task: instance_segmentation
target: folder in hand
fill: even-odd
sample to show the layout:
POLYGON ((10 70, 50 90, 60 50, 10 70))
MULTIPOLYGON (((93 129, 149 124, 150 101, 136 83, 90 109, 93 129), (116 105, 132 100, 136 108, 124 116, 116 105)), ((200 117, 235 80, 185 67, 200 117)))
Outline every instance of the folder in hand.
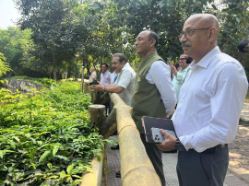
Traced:
POLYGON ((171 119, 161 118, 151 117, 147 116, 143 116, 141 119, 142 121, 142 125, 144 130, 146 142, 151 143, 155 143, 152 136, 151 128, 157 128, 172 131, 175 135, 175 131, 172 120, 171 119))

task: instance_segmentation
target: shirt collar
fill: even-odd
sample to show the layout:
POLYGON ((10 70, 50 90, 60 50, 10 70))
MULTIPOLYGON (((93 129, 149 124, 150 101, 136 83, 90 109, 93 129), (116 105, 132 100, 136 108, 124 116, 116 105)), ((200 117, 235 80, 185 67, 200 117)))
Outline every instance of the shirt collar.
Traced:
POLYGON ((101 74, 105 75, 109 73, 109 71, 107 70, 103 73, 101 74))
POLYGON ((195 61, 194 61, 190 64, 191 68, 195 68, 199 67, 203 68, 207 68, 209 64, 213 61, 213 58, 217 55, 215 54, 221 53, 221 52, 218 46, 215 47, 211 50, 202 58, 201 59, 199 62, 195 63, 195 61))
POLYGON ((122 69, 122 71, 125 69, 129 68, 129 63, 127 61, 126 63, 122 69))

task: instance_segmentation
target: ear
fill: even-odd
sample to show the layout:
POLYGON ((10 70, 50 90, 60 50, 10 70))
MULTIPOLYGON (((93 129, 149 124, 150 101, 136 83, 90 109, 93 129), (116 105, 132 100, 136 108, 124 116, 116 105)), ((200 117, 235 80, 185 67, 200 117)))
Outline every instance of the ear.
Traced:
POLYGON ((151 39, 151 46, 153 46, 154 47, 156 43, 156 40, 155 39, 151 39))
POLYGON ((212 27, 211 29, 210 27, 208 40, 211 42, 216 42, 217 34, 217 30, 216 29, 212 27))

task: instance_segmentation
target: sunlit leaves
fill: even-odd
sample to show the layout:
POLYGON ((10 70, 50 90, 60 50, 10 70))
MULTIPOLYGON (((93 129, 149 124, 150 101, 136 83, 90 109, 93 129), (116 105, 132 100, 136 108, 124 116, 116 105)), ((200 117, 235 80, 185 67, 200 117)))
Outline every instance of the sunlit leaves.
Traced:
POLYGON ((76 185, 80 183, 81 176, 89 167, 89 162, 100 153, 103 148, 103 144, 102 139, 89 124, 87 111, 86 110, 90 102, 88 95, 83 95, 80 91, 80 84, 76 82, 63 82, 53 86, 51 90, 46 89, 32 97, 23 95, 19 97, 6 90, 0 92, 4 99, 0 108, 0 161, 1 165, 0 170, 0 184, 5 183, 11 185, 23 184, 38 185, 76 185), (10 100, 15 98, 15 102, 10 100))
POLYGON ((7 64, 5 62, 6 60, 3 54, 0 52, 0 77, 6 73, 11 70, 7 64))

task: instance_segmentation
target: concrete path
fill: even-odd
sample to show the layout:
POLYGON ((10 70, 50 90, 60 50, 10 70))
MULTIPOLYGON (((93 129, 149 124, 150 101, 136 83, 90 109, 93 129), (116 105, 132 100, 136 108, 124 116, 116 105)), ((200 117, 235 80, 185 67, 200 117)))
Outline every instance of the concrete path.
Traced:
POLYGON ((244 106, 241 112, 240 117, 241 121, 244 122, 249 123, 249 103, 244 103, 244 106))
MULTIPOLYGON (((176 153, 172 154, 173 153, 163 153, 164 172, 165 173, 167 186, 179 186, 176 173, 175 168, 176 167, 177 155, 176 153)), ((239 177, 235 175, 229 170, 226 176, 225 182, 224 186, 249 186, 249 182, 247 182, 243 180, 239 177)))
MULTIPOLYGON (((115 173, 120 170, 119 159, 119 150, 111 150, 109 147, 107 150, 107 154, 108 168, 105 173, 106 185, 107 186, 121 186, 121 179, 115 177, 115 173)), ((167 186, 179 186, 178 181, 176 173, 176 168, 177 154, 175 153, 163 153, 162 157, 164 166, 164 171, 166 179, 167 186)), ((243 179, 242 175, 236 175, 234 174, 229 170, 226 176, 225 182, 224 186, 249 186, 249 181, 243 179)))

